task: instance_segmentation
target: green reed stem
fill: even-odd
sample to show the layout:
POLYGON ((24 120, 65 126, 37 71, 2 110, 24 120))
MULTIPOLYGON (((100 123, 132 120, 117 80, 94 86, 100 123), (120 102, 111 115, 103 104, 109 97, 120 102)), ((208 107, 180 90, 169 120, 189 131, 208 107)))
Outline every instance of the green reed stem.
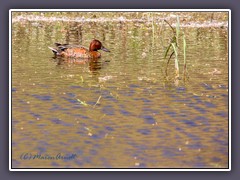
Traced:
POLYGON ((175 62, 176 76, 179 77, 179 65, 178 56, 178 52, 177 47, 175 43, 171 43, 172 46, 174 51, 175 57, 175 62))
POLYGON ((178 42, 180 30, 180 25, 179 16, 177 16, 177 20, 176 31, 176 41, 178 47, 178 42))
POLYGON ((183 32, 183 48, 184 62, 184 73, 183 71, 184 75, 184 80, 186 76, 186 42, 185 35, 183 32))

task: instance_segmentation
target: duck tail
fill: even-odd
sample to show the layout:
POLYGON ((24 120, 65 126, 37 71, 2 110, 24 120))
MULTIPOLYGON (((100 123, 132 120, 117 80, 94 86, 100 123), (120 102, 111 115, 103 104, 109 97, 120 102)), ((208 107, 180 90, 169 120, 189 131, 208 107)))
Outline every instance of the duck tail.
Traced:
POLYGON ((63 45, 62 44, 57 42, 55 43, 54 43, 56 47, 63 45))
POLYGON ((52 50, 53 53, 56 54, 58 53, 58 50, 51 47, 47 47, 51 50, 52 50))

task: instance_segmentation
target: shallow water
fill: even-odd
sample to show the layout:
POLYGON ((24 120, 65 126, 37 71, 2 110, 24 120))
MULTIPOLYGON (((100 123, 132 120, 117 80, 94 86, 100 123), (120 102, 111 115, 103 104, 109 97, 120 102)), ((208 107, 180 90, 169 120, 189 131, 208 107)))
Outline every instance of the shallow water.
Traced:
POLYGON ((143 23, 119 22, 104 23, 86 22, 82 24, 78 22, 35 22, 22 21, 13 23, 12 33, 12 168, 148 168, 228 168, 228 162, 228 32, 226 27, 187 27, 181 30, 185 32, 187 44, 187 57, 188 79, 184 80, 182 75, 183 65, 183 57, 180 53, 180 80, 175 80, 173 59, 168 67, 168 77, 165 73, 166 61, 163 57, 172 32, 167 26, 158 31, 152 31, 152 27, 143 23), (98 38, 112 53, 102 52, 102 58, 96 61, 84 61, 68 59, 56 59, 48 48, 55 42, 84 44, 87 48, 92 38, 98 38), (55 159, 58 153, 64 156, 76 155, 73 159, 55 159), (46 158, 30 158, 37 154, 46 158))

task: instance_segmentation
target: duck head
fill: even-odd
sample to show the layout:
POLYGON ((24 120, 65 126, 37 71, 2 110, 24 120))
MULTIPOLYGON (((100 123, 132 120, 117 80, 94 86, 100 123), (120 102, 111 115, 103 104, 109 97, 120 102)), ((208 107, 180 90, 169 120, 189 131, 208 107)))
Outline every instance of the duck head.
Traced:
POLYGON ((95 51, 102 50, 106 52, 111 52, 106 48, 105 48, 99 40, 95 39, 91 41, 93 42, 90 43, 89 51, 95 51))

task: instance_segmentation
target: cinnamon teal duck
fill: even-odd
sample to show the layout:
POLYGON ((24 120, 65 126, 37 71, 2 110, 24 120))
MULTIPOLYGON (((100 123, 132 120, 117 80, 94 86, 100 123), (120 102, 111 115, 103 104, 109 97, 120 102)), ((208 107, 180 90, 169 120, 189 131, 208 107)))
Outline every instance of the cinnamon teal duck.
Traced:
POLYGON ((75 58, 92 59, 99 58, 101 57, 101 53, 97 50, 102 50, 106 52, 111 52, 106 48, 105 48, 99 40, 95 39, 94 38, 90 44, 89 49, 80 45, 75 45, 65 44, 55 43, 56 47, 57 48, 47 47, 52 50, 52 51, 56 56, 67 57, 75 58))

